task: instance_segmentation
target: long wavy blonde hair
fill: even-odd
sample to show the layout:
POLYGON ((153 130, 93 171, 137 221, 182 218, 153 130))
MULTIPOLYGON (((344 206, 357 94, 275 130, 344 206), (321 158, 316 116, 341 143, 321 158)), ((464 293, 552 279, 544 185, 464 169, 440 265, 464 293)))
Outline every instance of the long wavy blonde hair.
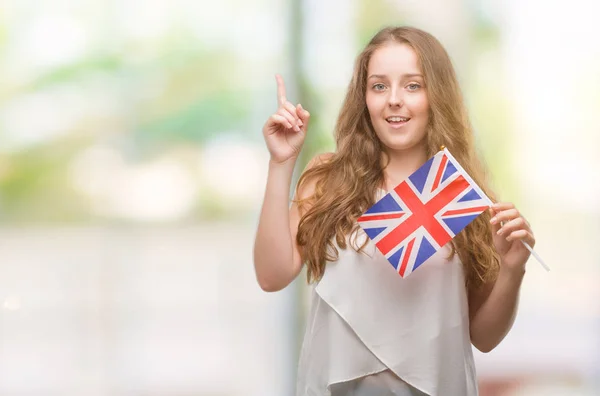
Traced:
MULTIPOLYGON (((339 255, 333 241, 342 249, 347 249, 347 237, 359 229, 355 220, 375 203, 375 190, 383 186, 384 177, 381 159, 384 149, 372 126, 366 104, 367 70, 371 56, 376 49, 389 42, 408 44, 417 54, 424 77, 430 108, 430 120, 426 136, 427 158, 433 156, 442 145, 446 146, 462 166, 492 200, 495 196, 486 184, 484 167, 477 156, 471 127, 453 66, 447 53, 438 40, 427 32, 411 27, 388 27, 377 33, 358 57, 356 61, 353 75, 335 127, 336 152, 329 158, 305 171, 298 183, 298 189, 315 180, 315 191, 312 196, 298 202, 301 209, 310 202, 310 208, 301 216, 297 236, 297 242, 307 269, 308 282, 319 281, 324 273, 326 261, 336 261, 339 255)), ((489 214, 487 210, 453 239, 451 257, 457 253, 463 265, 467 289, 479 287, 496 276, 499 260, 493 244, 489 214)), ((359 253, 366 243, 361 246, 353 246, 359 253)))

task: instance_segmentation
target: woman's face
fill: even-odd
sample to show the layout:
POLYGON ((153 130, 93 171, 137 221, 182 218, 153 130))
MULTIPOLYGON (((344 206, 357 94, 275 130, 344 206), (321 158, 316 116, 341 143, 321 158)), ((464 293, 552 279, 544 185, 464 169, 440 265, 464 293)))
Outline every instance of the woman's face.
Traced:
POLYGON ((371 56, 368 66, 366 96, 366 102, 372 124, 379 139, 390 151, 403 151, 416 148, 425 149, 424 140, 429 120, 429 104, 425 88, 423 74, 419 67, 417 55, 410 45, 391 42, 375 50, 371 56))

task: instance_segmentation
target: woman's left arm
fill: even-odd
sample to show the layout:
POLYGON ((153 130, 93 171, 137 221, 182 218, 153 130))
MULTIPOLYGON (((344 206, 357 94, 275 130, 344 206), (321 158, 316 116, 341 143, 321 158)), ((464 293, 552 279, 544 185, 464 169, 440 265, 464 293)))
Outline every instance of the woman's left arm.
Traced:
POLYGON ((479 290, 470 292, 469 297, 470 330, 471 342, 479 350, 483 352, 489 352, 499 344, 509 332, 514 322, 517 312, 520 288, 525 272, 525 265, 530 254, 521 241, 528 243, 532 248, 535 244, 535 239, 529 224, 521 215, 512 203, 496 203, 490 209, 493 216, 491 220, 494 245, 500 257, 500 270, 495 282, 486 284, 479 290))

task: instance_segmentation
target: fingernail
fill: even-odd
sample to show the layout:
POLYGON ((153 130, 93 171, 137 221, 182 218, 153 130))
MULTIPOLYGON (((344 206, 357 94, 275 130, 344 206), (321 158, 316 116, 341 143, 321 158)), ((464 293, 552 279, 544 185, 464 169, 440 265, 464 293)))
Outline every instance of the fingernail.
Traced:
POLYGON ((501 229, 497 231, 497 235, 501 235, 501 234, 503 230, 504 229, 501 229))
POLYGON ((496 224, 497 220, 496 216, 495 218, 494 216, 490 221, 491 224, 496 224))
POLYGON ((287 126, 289 127, 287 128, 292 128, 293 127, 291 123, 288 122, 287 126))
POLYGON ((298 126, 302 127, 304 125, 302 121, 300 119, 298 122, 298 126))
POLYGON ((300 132, 300 128, 297 126, 295 126, 294 129, 295 131, 300 132))

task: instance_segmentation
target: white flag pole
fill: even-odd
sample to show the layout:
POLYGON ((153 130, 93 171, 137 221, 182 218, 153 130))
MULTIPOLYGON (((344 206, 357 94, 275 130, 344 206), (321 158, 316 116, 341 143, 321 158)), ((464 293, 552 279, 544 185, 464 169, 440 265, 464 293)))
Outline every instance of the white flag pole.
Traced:
POLYGON ((546 271, 550 271, 550 269, 549 267, 533 249, 529 244, 522 240, 521 241, 524 245, 537 260, 543 267, 546 271))

